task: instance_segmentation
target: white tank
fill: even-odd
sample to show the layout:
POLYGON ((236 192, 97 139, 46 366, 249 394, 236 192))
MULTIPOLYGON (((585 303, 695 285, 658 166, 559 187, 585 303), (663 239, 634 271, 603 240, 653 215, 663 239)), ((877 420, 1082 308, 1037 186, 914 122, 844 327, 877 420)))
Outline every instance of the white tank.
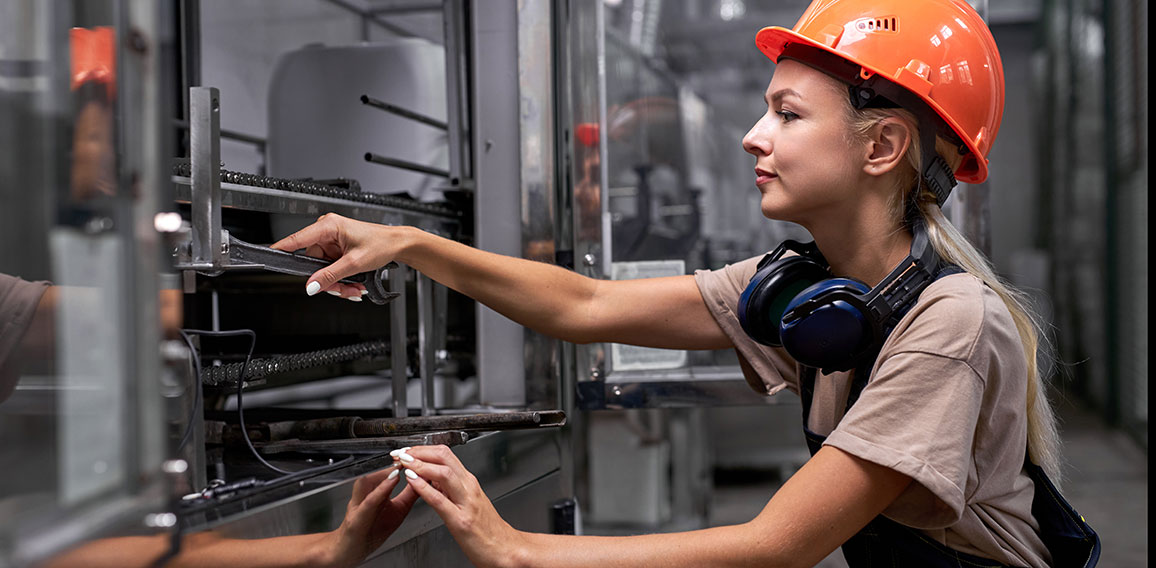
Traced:
POLYGON ((367 152, 448 171, 447 135, 444 130, 363 104, 360 99, 363 95, 445 122, 446 118, 446 95, 443 47, 423 39, 407 38, 385 42, 343 46, 310 46, 281 55, 275 64, 268 95, 267 171, 271 176, 283 178, 356 179, 365 193, 405 193, 425 203, 442 199, 441 190, 449 184, 443 177, 368 162, 363 158, 367 152))

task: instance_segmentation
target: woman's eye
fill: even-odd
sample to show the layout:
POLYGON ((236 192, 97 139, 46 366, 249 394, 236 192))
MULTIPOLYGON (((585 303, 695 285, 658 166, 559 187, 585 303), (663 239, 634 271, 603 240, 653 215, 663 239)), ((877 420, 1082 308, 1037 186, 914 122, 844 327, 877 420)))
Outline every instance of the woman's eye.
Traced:
POLYGON ((780 110, 775 112, 781 117, 784 122, 789 122, 800 117, 791 111, 785 110, 780 110))

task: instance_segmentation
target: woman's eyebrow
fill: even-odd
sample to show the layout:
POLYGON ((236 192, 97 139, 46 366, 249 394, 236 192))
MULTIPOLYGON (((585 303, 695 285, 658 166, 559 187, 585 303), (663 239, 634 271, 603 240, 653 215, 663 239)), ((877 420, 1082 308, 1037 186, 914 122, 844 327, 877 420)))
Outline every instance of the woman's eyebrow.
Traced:
POLYGON ((769 99, 765 99, 768 103, 781 101, 784 97, 791 96, 801 98, 800 94, 792 89, 788 88, 784 88, 776 91, 769 96, 769 99))

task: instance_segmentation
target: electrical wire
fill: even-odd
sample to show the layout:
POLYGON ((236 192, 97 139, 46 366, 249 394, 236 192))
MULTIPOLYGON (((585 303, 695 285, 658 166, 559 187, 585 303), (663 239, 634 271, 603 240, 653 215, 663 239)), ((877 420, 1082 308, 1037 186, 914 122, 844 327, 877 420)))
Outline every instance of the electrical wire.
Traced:
MULTIPOLYGON (((255 332, 249 329, 242 329, 223 331, 216 331, 189 329, 182 329, 181 334, 192 348, 192 342, 186 334, 193 334, 214 337, 225 337, 248 336, 250 340, 249 348, 238 375, 236 396, 237 400, 237 410, 239 427, 246 445, 254 457, 265 467, 283 475, 266 483, 272 483, 317 472, 326 468, 330 468, 352 461, 352 456, 335 463, 316 466, 294 471, 285 470, 273 465, 263 458, 255 448, 250 438, 244 418, 243 393, 244 379, 255 349, 256 339, 255 332)), ((202 367, 199 354, 194 350, 194 366, 197 372, 197 394, 201 389, 200 381, 202 367)), ((191 421, 182 440, 182 445, 186 442, 184 438, 191 434, 191 421)))
POLYGON ((203 411, 203 400, 201 378, 202 374, 201 365, 201 359, 193 342, 186 330, 183 329, 178 331, 189 349, 194 369, 193 383, 192 387, 194 391, 194 399, 191 411, 183 434, 177 448, 177 454, 179 455, 190 440, 196 418, 202 415, 203 411))
MULTIPOLYGON (((251 486, 258 486, 288 481, 324 470, 335 469, 353 461, 354 457, 350 455, 341 461, 294 471, 283 470, 266 461, 256 450, 249 437, 243 414, 242 394, 245 374, 255 349, 256 333, 249 329, 243 329, 224 331, 214 331, 190 329, 180 329, 179 333, 190 350, 195 374, 193 407, 177 450, 178 455, 190 440, 194 423, 202 414, 203 401, 202 368, 201 356, 189 334, 216 337, 248 336, 250 340, 249 349, 240 370, 237 383, 237 400, 238 420, 242 434, 247 446, 257 460, 265 466, 282 475, 272 480, 264 481, 252 480, 251 486)), ((180 525, 181 510, 179 499, 174 499, 172 508, 178 519, 170 540, 170 548, 152 563, 152 568, 161 568, 180 553, 182 542, 183 529, 180 525)))

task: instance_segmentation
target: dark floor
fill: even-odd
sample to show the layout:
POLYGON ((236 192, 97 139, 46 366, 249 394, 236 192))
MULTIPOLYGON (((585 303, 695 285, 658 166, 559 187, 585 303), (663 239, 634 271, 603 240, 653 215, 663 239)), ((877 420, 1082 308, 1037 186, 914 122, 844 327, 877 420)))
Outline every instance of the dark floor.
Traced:
MULTIPOLYGON (((1059 406, 1067 465, 1063 490, 1071 503, 1099 533, 1102 543, 1101 567, 1139 568, 1148 566, 1148 465, 1146 453, 1130 438, 1119 431, 1106 428, 1096 416, 1075 405, 1068 404, 1059 406)), ((716 479, 709 524, 715 526, 746 522, 757 514, 780 484, 778 480, 768 481, 766 477, 719 475, 716 479)), ((821 568, 846 568, 845 561, 837 551, 817 566, 821 568)))

